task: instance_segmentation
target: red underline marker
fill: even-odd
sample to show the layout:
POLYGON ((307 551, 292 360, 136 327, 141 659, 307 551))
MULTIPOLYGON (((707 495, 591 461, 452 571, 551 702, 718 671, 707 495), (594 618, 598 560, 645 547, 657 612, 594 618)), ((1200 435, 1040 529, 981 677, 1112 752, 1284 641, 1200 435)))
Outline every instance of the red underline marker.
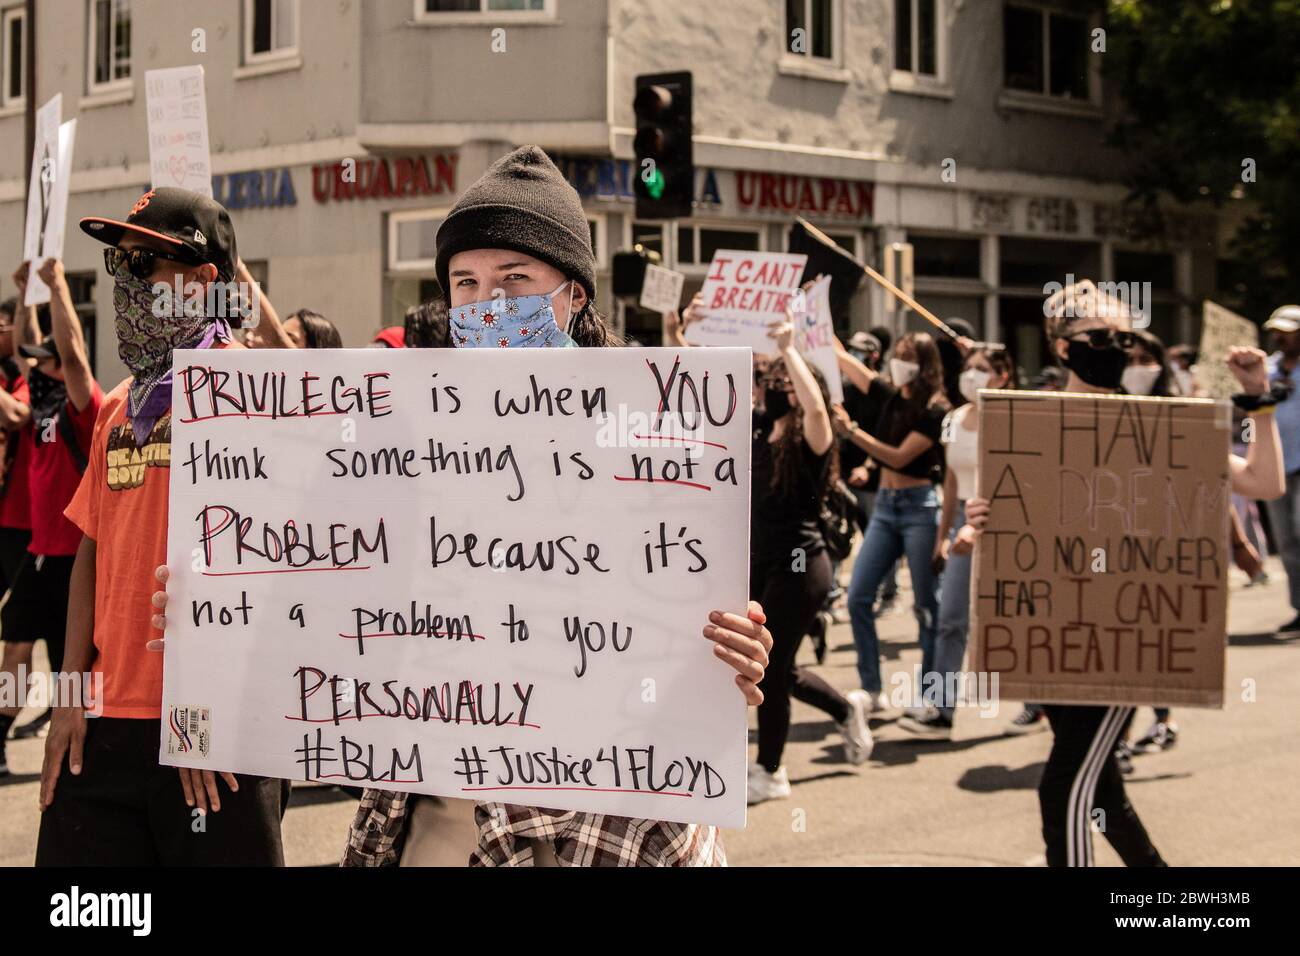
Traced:
POLYGON ((711 491, 711 486, 688 481, 663 479, 640 478, 625 476, 613 476, 614 480, 618 481, 633 482, 640 482, 652 484, 667 484, 682 485, 696 488, 707 491, 711 491))
POLYGON ((649 436, 639 435, 633 435, 632 438, 643 440, 676 441, 701 444, 725 450, 728 450, 728 446, 724 444, 700 439, 693 439, 670 436, 665 436, 657 434, 653 434, 649 436))
MULTIPOLYGON (((532 729, 542 729, 541 725, 530 723, 509 722, 502 724, 461 719, 444 719, 432 716, 427 720, 419 719, 424 723, 453 723, 460 724, 465 723, 496 727, 526 727, 532 729)), ((339 721, 360 721, 364 719, 379 718, 416 720, 420 718, 411 718, 403 714, 392 715, 385 713, 370 714, 353 716, 340 716, 339 721)), ((318 723, 333 723, 335 718, 305 718, 283 714, 283 719, 299 722, 318 723)))
POLYGON ((333 774, 323 774, 312 779, 322 780, 327 779, 347 779, 357 783, 376 782, 380 782, 400 784, 415 784, 424 782, 418 779, 395 779, 379 781, 369 780, 365 778, 357 779, 343 773, 337 773, 333 774))
POLYGON ((641 790, 634 790, 618 788, 560 787, 538 786, 498 786, 494 787, 461 787, 462 792, 500 791, 505 790, 546 791, 568 791, 624 793, 677 796, 682 797, 693 797, 692 793, 684 792, 641 790))
POLYGON ((224 418, 272 418, 282 420, 291 420, 310 419, 352 414, 348 412, 332 411, 328 412, 316 412, 309 414, 287 415, 276 413, 231 412, 180 420, 185 424, 189 424, 224 418))
POLYGON ((329 571, 357 571, 370 570, 372 566, 334 566, 336 567, 291 569, 237 572, 202 572, 203 576, 237 576, 298 573, 329 571))
MULTIPOLYGON (((393 637, 397 636, 412 637, 422 637, 447 638, 448 634, 435 633, 431 635, 425 634, 388 632, 359 635, 350 635, 339 632, 338 637, 353 640, 366 640, 372 638, 393 637)), ((470 633, 462 635, 471 639, 471 643, 475 640, 485 641, 487 637, 483 635, 470 633)))

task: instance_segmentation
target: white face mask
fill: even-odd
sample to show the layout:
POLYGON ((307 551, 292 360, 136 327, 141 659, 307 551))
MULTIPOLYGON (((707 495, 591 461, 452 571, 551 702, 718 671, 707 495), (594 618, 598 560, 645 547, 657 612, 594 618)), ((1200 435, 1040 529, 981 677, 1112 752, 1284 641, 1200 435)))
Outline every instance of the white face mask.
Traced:
POLYGON ((978 389, 986 387, 992 376, 990 372, 975 368, 971 368, 962 372, 959 378, 959 386, 962 396, 969 402, 976 402, 978 389))
POLYGON ((1162 367, 1155 365, 1130 365, 1122 372, 1121 385, 1130 395, 1150 395, 1153 388, 1162 371, 1162 367))
POLYGON ((895 386, 902 387, 911 383, 919 373, 920 368, 919 364, 910 362, 895 358, 890 358, 890 376, 895 386))

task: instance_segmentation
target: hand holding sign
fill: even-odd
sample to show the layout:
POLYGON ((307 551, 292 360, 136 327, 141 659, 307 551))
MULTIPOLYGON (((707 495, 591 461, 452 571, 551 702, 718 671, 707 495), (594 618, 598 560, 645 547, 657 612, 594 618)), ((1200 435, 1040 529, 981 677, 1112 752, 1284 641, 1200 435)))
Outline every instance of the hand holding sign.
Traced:
POLYGON ((784 253, 765 253, 736 250, 717 250, 701 290, 705 317, 688 330, 687 338, 693 344, 747 346, 760 353, 772 353, 772 342, 766 334, 769 322, 783 317, 792 297, 797 291, 807 256, 784 253))

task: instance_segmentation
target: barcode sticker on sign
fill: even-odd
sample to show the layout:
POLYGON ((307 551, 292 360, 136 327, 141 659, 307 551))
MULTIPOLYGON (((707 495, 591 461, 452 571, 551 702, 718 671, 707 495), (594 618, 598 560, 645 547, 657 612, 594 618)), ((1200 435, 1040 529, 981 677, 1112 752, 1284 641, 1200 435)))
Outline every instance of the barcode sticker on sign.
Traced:
POLYGON ((205 758, 209 756, 211 744, 210 713, 208 707, 178 706, 169 709, 167 717, 169 755, 197 755, 205 758))

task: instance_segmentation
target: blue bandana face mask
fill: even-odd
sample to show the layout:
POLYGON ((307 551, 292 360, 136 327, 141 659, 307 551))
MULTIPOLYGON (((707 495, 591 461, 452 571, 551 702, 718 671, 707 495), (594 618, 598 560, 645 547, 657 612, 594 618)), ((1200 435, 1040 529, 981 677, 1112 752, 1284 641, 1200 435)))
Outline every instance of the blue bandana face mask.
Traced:
POLYGON ((458 348, 577 347, 572 338, 559 329, 552 305, 552 298, 563 289, 566 282, 548 295, 533 295, 514 298, 498 298, 457 307, 448 311, 454 346, 458 348))

